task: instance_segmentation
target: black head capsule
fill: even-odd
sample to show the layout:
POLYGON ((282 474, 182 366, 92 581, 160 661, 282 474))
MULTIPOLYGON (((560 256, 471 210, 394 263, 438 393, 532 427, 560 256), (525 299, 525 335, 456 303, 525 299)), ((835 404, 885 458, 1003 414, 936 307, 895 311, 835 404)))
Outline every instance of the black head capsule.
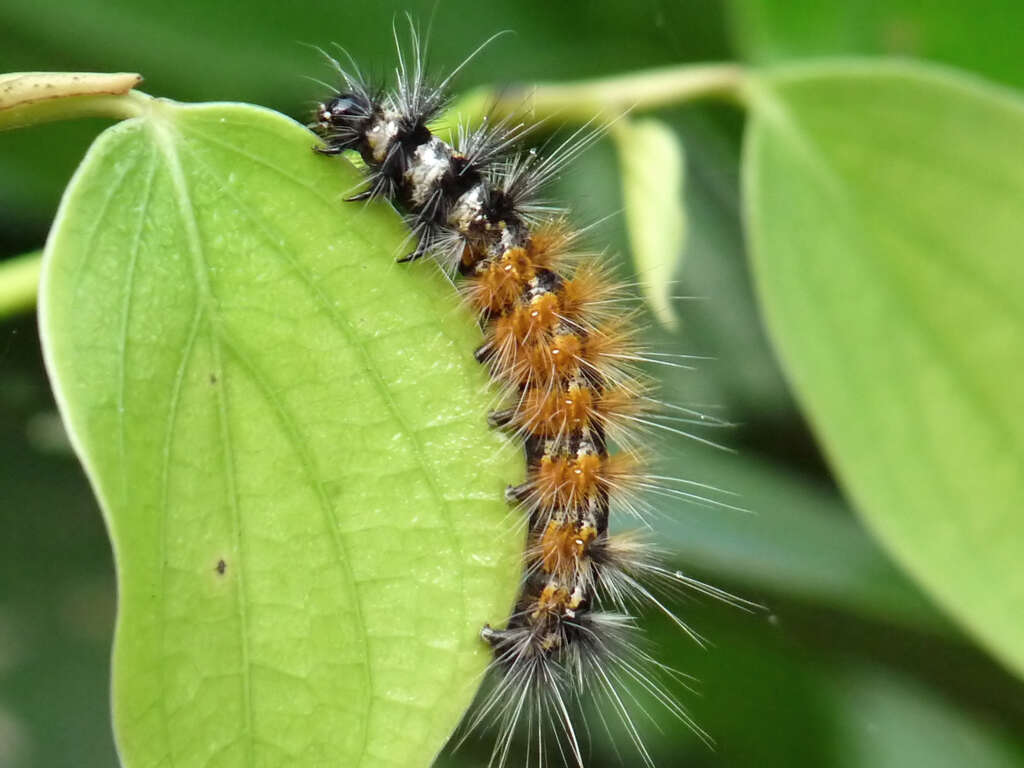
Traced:
POLYGON ((312 126, 316 133, 323 138, 327 146, 327 152, 334 154, 346 149, 359 149, 374 119, 377 109, 376 105, 363 93, 341 93, 329 100, 317 105, 312 126))

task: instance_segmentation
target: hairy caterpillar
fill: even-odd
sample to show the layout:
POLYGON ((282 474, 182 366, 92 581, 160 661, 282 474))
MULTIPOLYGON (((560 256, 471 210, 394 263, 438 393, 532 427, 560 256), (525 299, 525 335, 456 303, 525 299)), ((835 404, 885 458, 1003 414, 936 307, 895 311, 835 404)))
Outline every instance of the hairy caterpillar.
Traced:
POLYGON ((419 38, 413 30, 411 52, 398 51, 397 84, 391 92, 372 88, 353 61, 346 67, 331 59, 344 85, 317 108, 310 126, 324 142, 314 150, 328 156, 355 150, 367 167, 368 187, 348 200, 387 199, 405 213, 416 243, 400 262, 431 254, 450 275, 461 274, 460 292, 480 318, 486 340, 475 352, 501 390, 503 403, 487 417, 492 427, 510 430, 523 442, 527 468, 526 482, 507 489, 508 501, 522 510, 528 531, 522 588, 505 628, 482 627, 481 636, 492 647, 499 681, 469 721, 470 729, 493 716, 499 726, 491 763, 505 765, 520 723, 526 722, 529 753, 544 762, 544 733, 551 733, 565 764, 584 766, 582 731, 573 711, 592 694, 607 699, 646 765, 654 764, 633 720, 644 708, 627 688, 643 690, 706 741, 708 737, 669 693, 658 673, 673 673, 642 648, 633 614, 644 602, 655 605, 700 643, 700 637, 670 611, 646 585, 683 586, 728 602, 742 602, 719 590, 659 566, 655 553, 633 532, 610 534, 609 519, 616 513, 645 517, 640 491, 728 506, 702 497, 687 481, 650 474, 641 458, 642 435, 653 426, 681 432, 659 421, 716 421, 689 409, 659 402, 637 363, 656 361, 638 344, 634 312, 623 308, 629 296, 598 262, 577 252, 579 233, 569 228, 563 213, 540 198, 545 186, 602 131, 585 126, 547 155, 516 148, 528 130, 510 119, 462 130, 452 146, 428 127, 446 105, 450 75, 433 85, 427 80, 419 38))

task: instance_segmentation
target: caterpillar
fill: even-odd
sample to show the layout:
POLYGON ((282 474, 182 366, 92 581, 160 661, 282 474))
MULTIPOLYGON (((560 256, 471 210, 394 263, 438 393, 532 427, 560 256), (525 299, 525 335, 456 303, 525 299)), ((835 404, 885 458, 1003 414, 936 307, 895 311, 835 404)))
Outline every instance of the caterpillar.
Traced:
POLYGON ((324 156, 357 152, 367 170, 367 187, 347 200, 387 199, 406 215, 414 244, 400 262, 432 256, 450 276, 458 275, 461 295, 479 317, 486 341, 474 352, 500 390, 502 405, 487 416, 491 427, 508 430, 522 442, 527 468, 525 482, 506 489, 507 501, 522 511, 527 537, 522 587, 513 611, 504 628, 481 627, 481 637, 492 648, 497 682, 468 721, 470 731, 491 717, 499 726, 490 764, 505 766, 521 724, 527 731, 528 753, 545 762, 544 733, 551 733, 564 763, 584 766, 583 729, 574 712, 591 695, 606 698, 646 766, 654 763, 635 722, 635 711, 645 711, 630 689, 645 692, 708 743, 710 738, 671 694, 663 678, 675 674, 643 648, 633 614, 645 603, 653 604, 698 642, 702 640, 655 595, 655 586, 683 587, 739 605, 745 601, 659 564, 656 554, 635 531, 611 534, 609 519, 620 511, 643 519, 647 510, 641 491, 728 507, 645 469, 640 448, 645 430, 662 425, 655 413, 671 408, 668 420, 717 422, 691 409, 660 403, 638 364, 651 359, 637 340, 636 311, 623 309, 628 294, 600 263, 579 252, 580 233, 570 228, 565 214, 541 196, 563 167, 601 135, 601 129, 584 126, 547 154, 518 148, 530 128, 507 118, 460 130, 451 144, 429 128, 448 103, 448 86, 461 67, 435 82, 428 81, 419 37, 413 24, 409 53, 399 45, 394 89, 373 88, 350 56, 346 65, 328 56, 343 85, 317 106, 309 126, 323 142, 313 148, 324 156))

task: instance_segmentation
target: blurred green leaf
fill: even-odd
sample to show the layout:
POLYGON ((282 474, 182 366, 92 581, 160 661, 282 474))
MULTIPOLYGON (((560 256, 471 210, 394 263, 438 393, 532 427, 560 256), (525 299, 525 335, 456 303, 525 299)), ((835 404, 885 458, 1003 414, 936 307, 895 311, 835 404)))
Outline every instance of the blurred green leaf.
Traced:
POLYGON ((34 126, 32 130, 7 131, 0 133, 0 212, 9 216, 15 221, 38 231, 37 240, 31 247, 41 247, 64 188, 95 137, 110 124, 110 120, 86 119, 73 122, 56 122, 34 126))
POLYGON ((973 70, 990 78, 1018 87, 1024 87, 1024 57, 1020 56, 1019 35, 1024 25, 1024 5, 1016 0, 989 0, 979 5, 952 0, 844 0, 840 2, 821 2, 817 0, 780 0, 773 2, 758 0, 730 0, 730 14, 734 40, 745 59, 762 64, 835 54, 875 54, 907 56, 931 60, 973 70))
POLYGON ((0 325, 3 355, 0 367, 0 483, 0 531, 0 681, 0 764, 7 768, 97 768, 117 765, 109 717, 109 661, 115 597, 113 575, 106 534, 79 465, 70 455, 43 455, 31 445, 30 430, 39 419, 56 418, 44 380, 33 376, 39 368, 34 319, 27 316, 0 325))
POLYGON ((36 252, 17 257, 0 261, 0 317, 16 314, 34 307, 41 265, 41 253, 36 252))
POLYGON ((449 285, 431 265, 399 268, 393 262, 407 233, 388 206, 345 206, 340 200, 361 178, 348 164, 314 156, 309 132, 273 112, 243 105, 184 105, 152 100, 144 117, 122 122, 99 138, 67 191, 45 252, 40 314, 44 349, 62 415, 103 507, 116 554, 120 600, 113 671, 115 731, 126 767, 278 764, 428 765, 464 712, 490 656, 477 635, 483 622, 503 620, 517 590, 522 542, 514 534, 501 490, 522 472, 521 455, 486 427, 483 417, 491 398, 485 373, 471 357, 479 332, 468 314, 458 310, 449 285))
POLYGON ((750 513, 679 503, 654 519, 657 541, 666 547, 679 567, 692 568, 757 590, 755 600, 765 591, 877 620, 934 631, 948 628, 943 618, 892 563, 851 516, 837 493, 820 484, 800 477, 762 460, 680 446, 663 451, 663 462, 668 471, 683 473, 686 478, 726 489, 737 496, 727 501, 749 507, 750 513))
POLYGON ((1024 420, 1018 401, 1024 386, 1021 303, 1024 299, 1024 262, 1017 258, 1024 235, 1024 106, 1009 94, 955 74, 906 63, 820 63, 766 75, 753 97, 753 113, 745 153, 744 203, 757 282, 770 330, 793 383, 843 483, 866 520, 902 565, 950 612, 1020 675, 1024 670, 1024 575, 1019 566, 1024 522, 1019 505, 1024 496, 1024 420))
POLYGON ((829 686, 833 692, 834 731, 836 744, 834 765, 838 768, 1018 768, 1024 763, 1024 750, 1011 740, 1011 733, 953 706, 939 693, 888 669, 864 667, 857 667, 829 677, 829 686))
POLYGON ((711 403, 727 407, 728 418, 745 423, 748 433, 759 427, 774 440, 783 426, 799 422, 798 413, 768 341, 754 297, 743 240, 739 209, 739 152, 741 132, 740 117, 737 111, 700 105, 682 110, 671 125, 682 135, 687 151, 686 207, 688 223, 686 252, 677 293, 691 297, 676 304, 682 333, 659 342, 672 351, 713 357, 696 365, 697 371, 663 369, 661 379, 669 401, 711 403))
POLYGON ((682 142, 669 126, 655 118, 633 119, 625 117, 614 124, 611 134, 616 144, 620 161, 622 190, 626 221, 635 268, 641 288, 654 314, 665 327, 673 327, 676 322, 672 300, 675 285, 674 280, 686 240, 686 212, 683 206, 685 160, 682 142))

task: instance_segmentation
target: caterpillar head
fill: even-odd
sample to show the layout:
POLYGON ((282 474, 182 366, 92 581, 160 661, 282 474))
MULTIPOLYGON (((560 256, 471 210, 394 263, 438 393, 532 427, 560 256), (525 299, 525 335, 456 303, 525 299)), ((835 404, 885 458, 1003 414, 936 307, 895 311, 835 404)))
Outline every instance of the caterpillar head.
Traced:
POLYGON ((314 116, 313 129, 329 142, 331 146, 341 149, 355 149, 362 140, 375 115, 375 104, 366 94, 353 92, 348 93, 342 92, 327 101, 317 105, 314 116))

